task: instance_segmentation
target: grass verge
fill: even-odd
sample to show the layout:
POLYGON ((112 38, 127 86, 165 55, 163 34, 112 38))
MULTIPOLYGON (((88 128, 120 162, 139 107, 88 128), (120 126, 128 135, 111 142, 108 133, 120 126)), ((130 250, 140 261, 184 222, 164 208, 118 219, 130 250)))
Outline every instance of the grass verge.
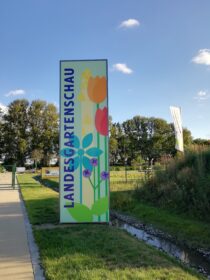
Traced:
POLYGON ((35 175, 27 174, 22 175, 18 175, 18 182, 21 187, 22 196, 25 202, 30 221, 33 225, 47 223, 59 223, 59 194, 52 190, 48 188, 42 186, 39 182, 34 179, 35 175))
MULTIPOLYGON (((46 279, 50 280, 89 279, 93 280, 100 279, 142 279, 147 280, 151 279, 174 280, 188 280, 205 279, 190 270, 184 268, 175 261, 156 250, 132 237, 123 231, 106 225, 71 225, 67 228, 48 230, 36 230, 34 227, 35 238, 40 250, 42 263, 45 270, 46 279)), ((33 224, 50 223, 58 221, 58 194, 50 189, 42 186, 34 180, 33 175, 19 175, 18 179, 29 216, 30 220, 33 224)))
MULTIPOLYGON (((210 224, 195 220, 194 219, 175 214, 168 210, 164 210, 157 207, 151 206, 147 203, 143 203, 136 199, 134 191, 135 187, 135 184, 117 183, 111 182, 111 208, 135 217, 147 224, 151 224, 175 237, 179 242, 183 242, 191 247, 197 248, 201 248, 201 247, 210 249, 210 224)), ((43 199, 39 206, 33 210, 32 210, 35 224, 40 223, 39 219, 36 219, 36 212, 39 216, 39 213, 42 209, 43 201, 46 203, 47 211, 43 214, 41 222, 46 219, 46 221, 58 222, 58 211, 55 217, 53 209, 48 203, 52 199, 48 200, 43 194, 43 199), (50 213, 52 213, 52 217, 49 218, 50 213)), ((32 179, 31 187, 27 196, 33 202, 36 197, 33 187, 35 183, 40 187, 42 186, 32 179)), ((58 181, 46 179, 42 181, 46 183, 54 188, 58 188, 58 181)), ((25 178, 30 181, 31 175, 24 175, 25 178)), ((26 190, 23 184, 23 196, 26 190)), ((56 193, 49 189, 48 192, 54 194, 56 193)), ((57 202, 54 199, 55 207, 57 202)))
POLYGON ((111 207, 116 210, 127 214, 137 218, 147 224, 151 224, 157 228, 165 232, 170 234, 176 238, 179 242, 183 242, 191 247, 198 248, 205 248, 210 249, 210 224, 199 221, 194 220, 183 216, 172 213, 170 211, 161 209, 141 202, 136 199, 134 191, 125 191, 121 190, 121 191, 111 193, 111 207))
POLYGON ((202 277, 194 275, 180 267, 178 264, 157 251, 143 243, 138 241, 121 230, 103 225, 74 225, 66 229, 46 230, 35 231, 35 236, 41 252, 41 257, 47 279, 59 280, 80 279, 92 280, 105 279, 111 280, 122 279, 135 279, 153 280, 157 279, 168 280, 187 280, 202 279, 202 277))

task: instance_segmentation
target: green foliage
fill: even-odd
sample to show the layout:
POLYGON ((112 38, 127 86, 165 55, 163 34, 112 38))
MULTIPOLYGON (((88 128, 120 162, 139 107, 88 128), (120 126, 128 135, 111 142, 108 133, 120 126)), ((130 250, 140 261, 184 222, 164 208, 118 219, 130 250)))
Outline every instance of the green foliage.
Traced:
POLYGON ((134 169, 135 170, 140 170, 143 164, 145 164, 145 160, 143 159, 141 155, 136 156, 132 161, 131 159, 131 165, 134 169))
MULTIPOLYGON (((8 107, 8 114, 2 115, 0 111, 0 155, 6 155, 6 162, 10 164, 15 162, 19 165, 24 165, 26 158, 34 157, 34 151, 40 151, 43 155, 39 163, 48 167, 50 159, 53 155, 57 155, 59 150, 58 143, 59 134, 58 127, 59 122, 57 109, 53 104, 49 104, 45 101, 39 100, 35 100, 29 103, 26 99, 13 101, 8 107)), ((111 165, 126 165, 128 169, 134 169, 139 168, 138 163, 145 161, 145 165, 150 166, 157 161, 164 155, 170 156, 174 156, 176 152, 174 147, 175 143, 174 130, 173 125, 166 122, 165 120, 157 118, 148 118, 140 116, 136 116, 122 123, 112 123, 111 118, 109 120, 110 131, 109 152, 109 156, 111 165)), ((185 148, 191 144, 192 140, 191 134, 189 130, 183 129, 185 148)), ((89 153, 95 153, 91 149, 89 153)), ((36 158, 34 162, 39 162, 36 158)))
POLYGON ((0 164, 0 173, 3 173, 5 171, 4 167, 0 164))
POLYGON ((51 223, 59 223, 59 194, 51 189, 44 187, 38 182, 35 179, 35 174, 26 174, 17 176, 18 182, 20 186, 24 201, 25 202, 30 221, 33 225, 51 223))
MULTIPOLYGON (((135 187, 128 184, 119 184, 115 185, 111 184, 111 208, 117 209, 119 211, 126 212, 138 218, 146 223, 151 223, 163 230, 177 237, 178 240, 185 240, 188 244, 200 247, 210 246, 210 226, 209 224, 187 219, 171 213, 171 211, 167 211, 141 203, 136 199, 136 195, 133 196, 135 187), (130 189, 130 191, 126 190, 130 189)), ((36 175, 32 174, 26 174, 22 175, 18 175, 18 179, 26 206, 30 221, 34 225, 51 223, 58 224, 59 222, 59 194, 41 185, 34 179, 36 175)), ((54 244, 59 244, 48 239, 49 243, 43 243, 44 248, 46 249, 47 244, 51 244, 56 253, 57 249, 54 244)), ((67 242, 76 244, 75 241, 69 239, 67 242)), ((101 236, 101 243, 105 245, 103 236, 101 236)), ((95 227, 90 226, 97 235, 98 231, 95 231, 95 227)), ((41 234, 46 231, 40 231, 41 234)), ((87 228, 87 224, 83 228, 87 228)), ((100 226, 96 226, 99 230, 100 226)), ((73 230, 73 225, 70 230, 73 230)), ((100 238, 99 234, 97 238, 100 238)), ((85 244, 89 244, 86 241, 85 244)), ((96 241, 94 244, 98 244, 96 241)), ((112 245, 112 242, 108 244, 112 245)), ((58 251, 62 253, 62 250, 58 251)))
POLYGON ((140 200, 146 201, 160 207, 173 209, 176 213, 184 213, 189 216, 210 222, 209 211, 210 213, 210 174, 209 176, 210 168, 210 150, 197 152, 189 152, 184 156, 178 156, 177 159, 171 160, 170 164, 166 166, 166 170, 162 171, 158 171, 155 175, 144 183, 144 187, 137 190, 137 195, 140 200))
POLYGON ((126 181, 126 176, 128 182, 134 182, 139 181, 143 179, 145 175, 143 172, 141 172, 134 170, 128 170, 124 168, 124 170, 122 171, 111 171, 110 174, 110 179, 111 183, 121 182, 121 183, 126 181))
POLYGON ((164 167, 160 162, 156 162, 153 167, 153 170, 158 171, 165 169, 164 168, 164 167))
POLYGON ((110 171, 121 171, 125 170, 125 166, 110 166, 110 171))
POLYGON ((210 140, 198 138, 193 140, 193 144, 198 145, 206 146, 210 146, 210 140))
POLYGON ((77 280, 95 280, 104 279, 109 280, 124 279, 122 280, 131 279, 131 280, 138 279, 149 280, 153 279, 170 280, 193 280, 204 279, 203 277, 183 267, 157 250, 130 236, 122 230, 105 225, 75 225, 68 228, 48 230, 35 230, 35 238, 40 250, 41 260, 43 266, 45 270, 46 279, 53 280, 68 280, 72 279, 77 280))
POLYGON ((34 149, 31 153, 31 159, 33 159, 35 163, 35 167, 37 168, 37 163, 39 163, 43 158, 44 157, 43 150, 39 149, 34 149))
POLYGON ((20 166, 24 165, 25 159, 27 155, 27 145, 29 137, 29 134, 27 129, 28 125, 28 115, 27 115, 29 103, 27 100, 24 99, 20 100, 16 100, 11 103, 8 107, 8 113, 3 116, 3 152, 10 163, 17 162, 20 166))
POLYGON ((111 208, 131 216, 135 217, 142 222, 146 224, 152 225, 157 228, 171 235, 178 241, 183 244, 183 242, 190 247, 199 248, 210 248, 210 223, 203 222, 189 217, 186 213, 182 214, 173 213, 173 209, 162 209, 156 206, 153 206, 147 202, 141 202, 135 192, 136 186, 128 184, 121 184, 115 185, 111 184, 111 208))
MULTIPOLYGON (((134 168, 142 161, 144 160, 146 165, 150 166, 157 161, 163 156, 168 156, 172 157, 176 154, 175 145, 175 139, 174 126, 162 119, 158 118, 148 118, 140 116, 136 116, 122 123, 110 123, 110 160, 112 166, 118 164, 125 165, 126 161, 128 166, 135 166, 134 168)), ((185 148, 189 146, 192 142, 191 132, 184 127, 183 134, 185 148)))
POLYGON ((4 145, 4 139, 3 141, 4 137, 3 122, 2 123, 3 113, 0 107, 0 159, 2 158, 4 145))
MULTIPOLYGON (((112 209, 114 209, 120 211, 129 212, 134 206, 134 202, 133 197, 130 191, 116 191, 112 193, 111 194, 111 205, 112 209)), ((134 190, 134 187, 133 188, 134 190)))
POLYGON ((143 203, 135 199, 135 195, 131 192, 127 192, 126 195, 123 195, 124 191, 112 194, 111 195, 111 208, 135 217, 145 224, 152 225, 157 228, 169 234, 182 244, 185 243, 190 247, 197 248, 210 248, 210 223, 203 222, 184 216, 172 213, 172 209, 168 210, 162 209, 158 207, 152 206, 147 203, 143 203))
MULTIPOLYGON (((175 280, 179 279, 188 280, 196 280, 204 278, 187 269, 182 267, 177 263, 151 247, 137 240, 121 230, 109 226, 99 225, 72 225, 68 228, 48 230, 34 228, 34 232, 37 244, 38 244, 41 258, 41 262, 45 272, 46 279, 52 280, 85 279, 97 280, 98 279, 143 279, 147 280, 152 279, 175 280)), ((51 190, 42 186, 34 180, 33 175, 18 175, 18 181, 19 181, 29 217, 32 224, 53 223, 58 223, 58 194, 51 190)))
POLYGON ((7 157, 5 161, 8 165, 15 162, 19 165, 24 166, 26 159, 31 156, 38 161, 43 158, 43 164, 47 166, 52 155, 58 153, 58 115, 56 107, 52 104, 48 104, 44 101, 36 100, 29 104, 28 100, 22 99, 20 100, 16 100, 9 104, 8 109, 8 113, 2 116, 2 123, 0 115, 0 155, 3 154, 7 157), (37 159, 37 152, 35 156, 35 151, 39 151, 39 155, 37 159), (39 156, 42 153, 42 157, 39 156))
POLYGON ((59 135, 58 126, 58 115, 56 107, 52 104, 48 104, 44 101, 40 100, 36 100, 31 103, 28 113, 29 124, 30 136, 29 149, 30 155, 35 150, 40 150, 43 154, 42 160, 44 166, 48 166, 51 156, 58 153, 58 133, 59 135))

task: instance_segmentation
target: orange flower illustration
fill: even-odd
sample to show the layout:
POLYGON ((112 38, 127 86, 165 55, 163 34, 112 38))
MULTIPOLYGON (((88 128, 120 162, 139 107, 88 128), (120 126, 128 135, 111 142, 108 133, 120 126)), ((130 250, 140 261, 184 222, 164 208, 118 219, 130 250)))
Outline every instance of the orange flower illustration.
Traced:
POLYGON ((103 77, 90 77, 88 83, 88 95, 91 100, 92 101, 98 104, 104 101, 106 97, 107 92, 107 88, 106 79, 103 75, 103 77))

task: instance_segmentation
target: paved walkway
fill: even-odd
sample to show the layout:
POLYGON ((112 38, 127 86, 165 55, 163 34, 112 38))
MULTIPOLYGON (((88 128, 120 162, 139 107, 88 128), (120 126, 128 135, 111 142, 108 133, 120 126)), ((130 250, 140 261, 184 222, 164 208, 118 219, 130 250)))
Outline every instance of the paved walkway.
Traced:
POLYGON ((11 189, 5 190, 2 184, 11 179, 11 173, 7 173, 5 174, 0 174, 0 280, 34 280, 33 272, 29 250, 27 236, 21 204, 19 195, 19 191, 11 189))

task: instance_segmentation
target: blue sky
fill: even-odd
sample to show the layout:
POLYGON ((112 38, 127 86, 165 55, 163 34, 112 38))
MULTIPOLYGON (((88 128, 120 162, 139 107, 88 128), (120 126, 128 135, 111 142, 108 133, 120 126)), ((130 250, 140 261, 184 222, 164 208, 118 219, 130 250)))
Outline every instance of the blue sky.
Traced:
POLYGON ((172 122, 169 109, 170 105, 181 106, 183 115, 183 125, 189 129, 194 137, 210 138, 210 33, 209 0, 187 0, 183 1, 161 0, 131 0, 127 1, 109 0, 80 0, 76 1, 68 0, 17 0, 0 1, 0 104, 7 105, 16 98, 42 99, 59 104, 59 60, 66 59, 84 59, 107 58, 109 66, 109 108, 114 121, 123 121, 136 115, 160 117, 172 122))

